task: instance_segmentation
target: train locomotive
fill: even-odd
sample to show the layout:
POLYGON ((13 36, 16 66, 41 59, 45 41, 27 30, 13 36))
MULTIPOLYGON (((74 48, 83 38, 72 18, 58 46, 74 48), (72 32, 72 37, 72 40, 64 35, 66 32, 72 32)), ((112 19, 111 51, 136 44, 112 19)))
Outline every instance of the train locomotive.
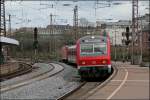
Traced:
POLYGON ((76 50, 77 50, 76 54, 77 53, 76 61, 78 70, 81 76, 84 77, 97 77, 105 75, 111 73, 111 65, 110 48, 110 41, 109 37, 101 36, 86 36, 82 38, 81 38, 78 40, 76 46, 77 44, 76 50))
POLYGON ((110 45, 110 38, 108 36, 104 36, 97 35, 93 36, 85 36, 79 39, 76 43, 76 45, 70 46, 65 47, 67 48, 65 52, 67 52, 65 58, 66 56, 65 60, 72 63, 76 63, 78 71, 82 78, 91 77, 97 77, 104 76, 110 74, 112 70, 111 65, 110 45))

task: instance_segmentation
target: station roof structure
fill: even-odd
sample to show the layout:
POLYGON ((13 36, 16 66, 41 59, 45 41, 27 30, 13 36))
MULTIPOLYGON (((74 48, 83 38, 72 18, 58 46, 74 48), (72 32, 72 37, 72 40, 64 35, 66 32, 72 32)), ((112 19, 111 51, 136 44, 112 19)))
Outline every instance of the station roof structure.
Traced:
POLYGON ((2 36, 0 36, 0 43, 1 43, 5 45, 19 45, 19 41, 18 41, 14 39, 2 36))

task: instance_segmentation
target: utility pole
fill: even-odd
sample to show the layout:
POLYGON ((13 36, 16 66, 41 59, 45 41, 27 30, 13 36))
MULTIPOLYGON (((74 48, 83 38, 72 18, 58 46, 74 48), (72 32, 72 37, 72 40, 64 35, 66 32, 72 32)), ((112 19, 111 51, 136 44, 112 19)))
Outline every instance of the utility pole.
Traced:
POLYGON ((78 36, 78 6, 76 5, 74 9, 73 24, 73 31, 75 32, 73 32, 75 36, 75 42, 77 40, 78 36))
POLYGON ((9 21, 8 19, 9 23, 9 33, 11 37, 11 14, 9 14, 9 21))
POLYGON ((115 26, 115 61, 117 60, 117 56, 116 53, 117 55, 116 50, 116 31, 117 33, 116 28, 115 26))
POLYGON ((0 21, 0 35, 2 36, 6 36, 6 26, 5 13, 5 2, 6 1, 2 0, 0 2, 0 18, 1 16, 0 21))
POLYGON ((53 15, 51 12, 50 17, 50 34, 51 38, 50 36, 51 42, 49 48, 50 51, 49 51, 52 55, 53 51, 55 53, 55 57, 57 52, 56 49, 57 45, 56 47, 57 44, 55 40, 54 29, 54 25, 53 21, 54 23, 54 18, 53 17, 57 15, 53 15))
MULTIPOLYGON (((4 0, 0 0, 0 36, 6 36, 6 27, 5 14, 5 4, 4 0)), ((2 44, 0 41, 0 64, 3 64, 4 62, 4 56, 2 52, 2 44)))
POLYGON ((53 21, 53 14, 51 12, 50 17, 50 25, 52 25, 53 21))
POLYGON ((52 53, 52 50, 53 46, 52 48, 53 42, 53 14, 51 12, 50 17, 50 32, 51 44, 50 42, 51 46, 50 44, 49 49, 50 51, 48 52, 52 53), (52 37, 51 38, 51 36, 52 36, 52 37))
POLYGON ((136 40, 137 40, 138 24, 138 0, 132 0, 132 51, 131 55, 132 53, 131 60, 131 64, 135 64, 135 63, 134 59, 135 61, 134 56, 134 50, 135 52, 134 48, 135 44, 134 46, 136 40))
POLYGON ((11 14, 9 14, 9 33, 11 36, 11 14))

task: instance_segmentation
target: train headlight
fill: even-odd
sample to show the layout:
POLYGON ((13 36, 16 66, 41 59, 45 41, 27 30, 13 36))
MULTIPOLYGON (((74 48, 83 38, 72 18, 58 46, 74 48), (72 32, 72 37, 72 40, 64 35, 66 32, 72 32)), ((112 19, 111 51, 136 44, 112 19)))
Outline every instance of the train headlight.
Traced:
POLYGON ((84 65, 85 63, 85 61, 83 61, 80 63, 84 65))
POLYGON ((107 62, 108 61, 104 60, 103 59, 102 64, 106 64, 107 62))

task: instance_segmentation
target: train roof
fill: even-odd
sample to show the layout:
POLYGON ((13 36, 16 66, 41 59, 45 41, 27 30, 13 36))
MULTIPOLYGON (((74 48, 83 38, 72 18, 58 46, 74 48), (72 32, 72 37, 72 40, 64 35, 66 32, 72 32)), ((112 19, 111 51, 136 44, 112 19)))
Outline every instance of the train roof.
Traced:
POLYGON ((94 39, 99 38, 108 38, 105 36, 99 35, 95 35, 89 36, 90 35, 86 36, 85 36, 79 39, 93 38, 96 38, 94 39))
POLYGON ((92 35, 94 36, 85 36, 79 39, 80 43, 91 42, 100 42, 101 41, 106 42, 107 38, 106 36, 96 35, 92 35))
POLYGON ((0 37, 0 43, 4 44, 5 45, 19 45, 19 41, 18 41, 14 39, 9 38, 1 36, 0 37))

